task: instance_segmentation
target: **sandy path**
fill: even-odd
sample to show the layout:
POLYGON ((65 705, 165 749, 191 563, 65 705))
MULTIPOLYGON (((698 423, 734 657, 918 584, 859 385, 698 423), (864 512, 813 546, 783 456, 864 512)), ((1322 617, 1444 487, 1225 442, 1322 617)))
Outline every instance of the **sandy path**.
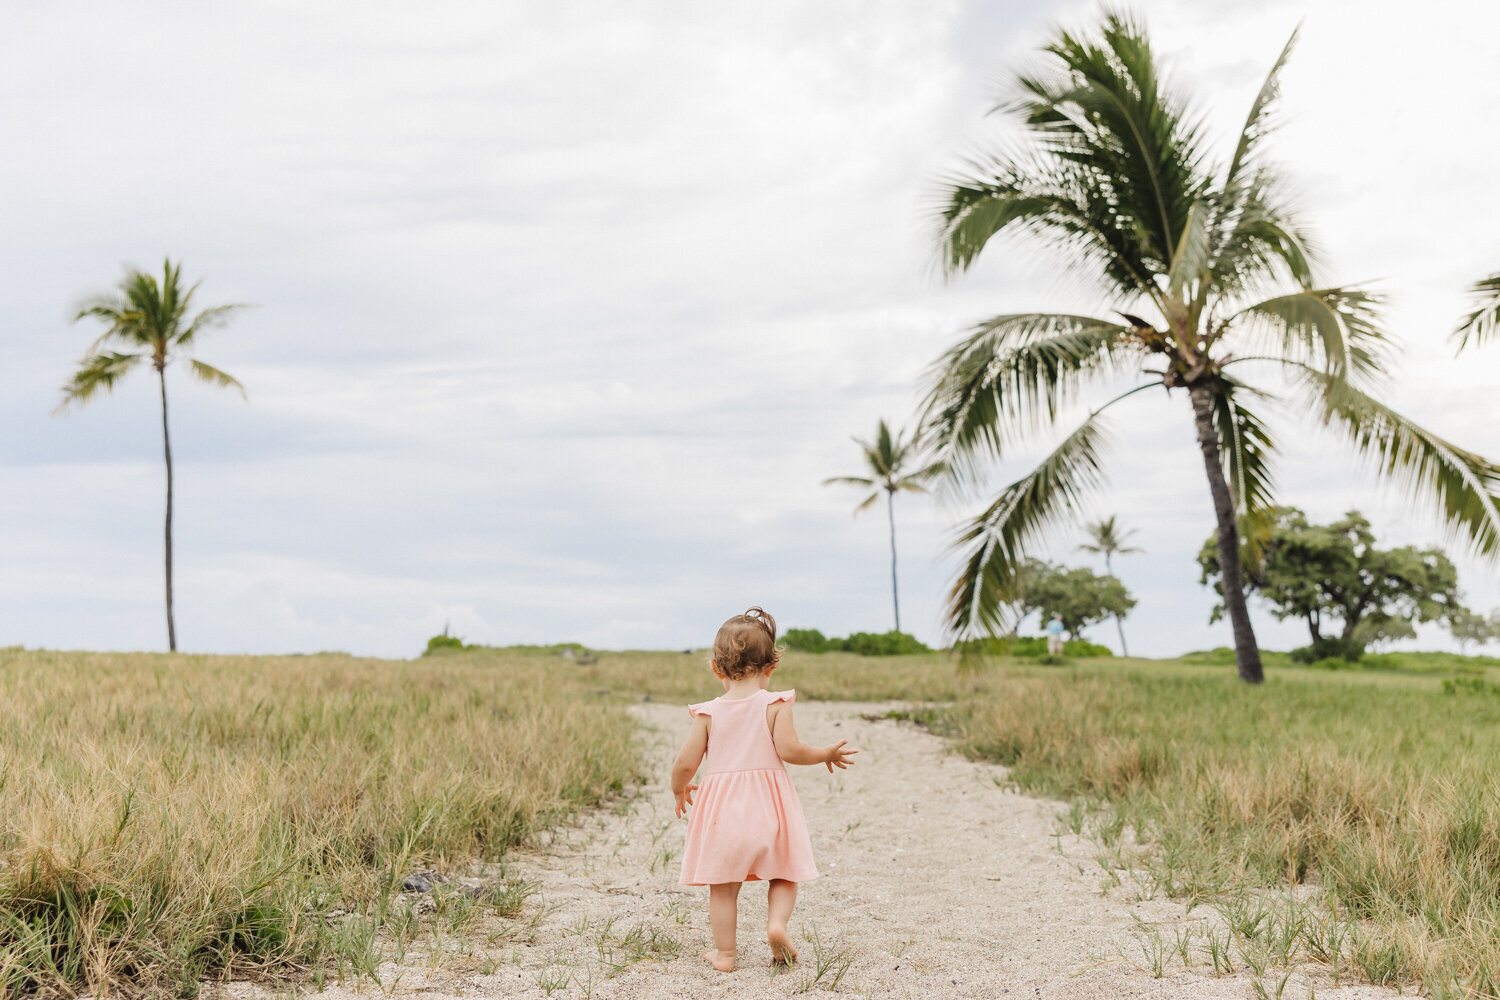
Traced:
MULTIPOLYGON (((634 709, 644 726, 652 784, 626 807, 598 813, 545 852, 518 856, 510 866, 541 882, 544 913, 529 941, 495 941, 484 964, 460 970, 381 969, 386 985, 400 971, 395 993, 622 998, 692 996, 759 999, 822 991, 842 963, 835 963, 816 984, 816 949, 806 939, 816 931, 825 956, 841 951, 849 961, 837 993, 864 997, 1243 998, 1254 996, 1250 973, 1215 978, 1199 944, 1191 948, 1192 968, 1172 957, 1162 978, 1152 976, 1137 918, 1157 928, 1169 945, 1176 932, 1202 928, 1206 912, 1163 900, 1136 901, 1129 886, 1101 894, 1102 876, 1091 842, 1058 832, 1058 805, 1003 790, 1003 770, 947 754, 939 739, 911 725, 863 720, 869 704, 804 703, 797 706, 798 731, 812 743, 845 738, 861 750, 856 767, 830 776, 821 768, 793 768, 823 878, 803 886, 791 927, 803 959, 795 970, 773 976, 764 936, 765 890, 760 883, 747 883, 740 899, 740 969, 727 975, 712 971, 698 956, 710 944, 705 889, 677 885, 685 822, 675 821, 665 775, 689 719, 681 706, 646 704, 634 709)), ((1393 991, 1364 987, 1335 988, 1325 975, 1314 973, 1316 996, 1328 1000, 1396 996, 1393 991)), ((1285 997, 1308 997, 1308 982, 1299 972, 1286 989, 1285 997)))

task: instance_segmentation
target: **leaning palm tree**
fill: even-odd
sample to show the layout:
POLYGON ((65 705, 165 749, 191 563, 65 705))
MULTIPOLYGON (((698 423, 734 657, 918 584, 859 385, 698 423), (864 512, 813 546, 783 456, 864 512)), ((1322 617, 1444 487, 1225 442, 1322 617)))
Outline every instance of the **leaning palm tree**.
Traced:
POLYGON ((1061 31, 1047 49, 1048 67, 1019 81, 1018 96, 998 109, 1020 114, 1027 136, 1009 151, 980 163, 946 190, 940 230, 941 261, 949 275, 965 271, 996 236, 1021 233, 1036 238, 1074 270, 1099 283, 1115 318, 1029 313, 997 316, 981 324, 934 364, 924 416, 925 434, 958 481, 977 481, 985 462, 1008 458, 1086 404, 1089 411, 1033 470, 1011 484, 958 535, 964 564, 949 597, 945 619, 957 637, 999 632, 1014 618, 1018 572, 1031 548, 1075 512, 1083 495, 1101 485, 1107 410, 1152 387, 1188 397, 1209 487, 1240 678, 1261 682, 1262 666, 1242 587, 1241 525, 1254 559, 1273 503, 1273 435, 1263 408, 1287 404, 1294 420, 1334 428, 1380 472, 1435 501, 1449 528, 1481 555, 1500 556, 1499 467, 1424 430, 1375 398, 1391 344, 1379 321, 1380 298, 1360 288, 1321 285, 1308 235, 1283 195, 1283 180, 1263 155, 1280 74, 1297 36, 1287 43, 1255 98, 1228 162, 1213 158, 1200 114, 1163 82, 1142 25, 1123 14, 1109 12, 1094 38, 1061 31), (1273 393, 1250 379, 1278 375, 1273 393))
POLYGON ((1479 347, 1500 335, 1500 272, 1479 280, 1469 289, 1475 300, 1474 307, 1453 334, 1459 353, 1471 345, 1479 347))
MULTIPOLYGON (((1113 515, 1096 521, 1088 522, 1083 526, 1090 540, 1080 545, 1079 550, 1095 554, 1103 554, 1107 574, 1112 575, 1112 555, 1117 554, 1127 554, 1138 553, 1143 549, 1126 545, 1127 540, 1137 532, 1133 530, 1121 531, 1117 524, 1117 517, 1113 515)), ((1122 650, 1122 656, 1129 656, 1120 616, 1114 615, 1122 650)))
POLYGON ((855 509, 855 515, 872 505, 884 491, 887 501, 890 532, 891 567, 895 629, 900 632, 899 601, 897 582, 897 556, 893 501, 895 493, 902 491, 924 493, 929 492, 924 484, 943 471, 941 464, 929 464, 913 472, 905 472, 906 466, 918 456, 913 436, 904 438, 898 433, 894 437, 883 418, 879 422, 874 442, 868 442, 857 438, 853 439, 861 448, 870 475, 837 477, 826 479, 823 485, 842 484, 869 488, 873 491, 855 509))
POLYGON ((60 412, 72 404, 84 405, 100 391, 110 392, 116 381, 143 361, 149 361, 159 378, 164 452, 166 467, 165 576, 167 627, 170 650, 176 652, 172 572, 173 468, 169 434, 165 372, 169 364, 180 358, 188 361, 190 373, 203 381, 244 391, 243 386, 226 372, 186 355, 196 346, 196 338, 207 329, 220 324, 241 305, 224 305, 206 308, 189 317, 196 284, 185 289, 181 285, 181 267, 165 261, 161 281, 144 272, 130 268, 114 294, 97 297, 78 312, 74 322, 91 317, 105 324, 105 331, 94 341, 70 381, 64 387, 60 412))

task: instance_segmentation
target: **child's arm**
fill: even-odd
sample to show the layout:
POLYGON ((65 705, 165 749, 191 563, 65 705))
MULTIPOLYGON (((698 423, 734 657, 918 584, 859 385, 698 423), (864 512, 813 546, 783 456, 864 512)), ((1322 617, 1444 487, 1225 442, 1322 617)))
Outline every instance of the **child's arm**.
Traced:
POLYGON ((692 792, 698 788, 698 784, 689 784, 699 767, 706 752, 709 732, 709 715, 699 714, 694 716, 691 730, 673 766, 671 776, 671 786, 676 802, 676 817, 682 818, 692 803, 692 792))
POLYGON ((853 763, 851 757, 859 751, 845 749, 846 739, 825 747, 813 747, 801 741, 794 728, 791 703, 781 702, 770 706, 773 741, 779 756, 785 763, 805 765, 825 764, 830 773, 836 767, 843 769, 853 763))

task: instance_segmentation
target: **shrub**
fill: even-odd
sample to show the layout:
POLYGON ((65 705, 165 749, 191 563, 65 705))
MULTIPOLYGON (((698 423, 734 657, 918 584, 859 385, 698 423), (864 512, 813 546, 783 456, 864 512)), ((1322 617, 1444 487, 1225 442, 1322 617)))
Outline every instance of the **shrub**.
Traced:
POLYGON ((838 649, 866 656, 907 655, 932 651, 927 646, 909 634, 893 630, 885 633, 853 633, 847 638, 838 642, 838 649))
POLYGON ((1442 692, 1447 695, 1455 695, 1462 694, 1500 696, 1500 685, 1478 677, 1443 678, 1442 685, 1442 692))
POLYGON ((1335 670, 1358 670, 1363 668, 1359 663, 1340 657, 1327 657, 1307 664, 1308 669, 1335 670))
POLYGON ((881 656, 906 655, 931 652, 930 648, 909 634, 893 630, 885 633, 854 633, 846 638, 828 638, 817 629, 788 629, 782 640, 788 648, 809 653, 849 652, 865 656, 881 656))
POLYGON ((832 646, 827 637, 817 629, 792 628, 783 635, 783 640, 788 649, 812 653, 821 653, 829 651, 832 646))
MULTIPOLYGON (((1064 642, 1063 656, 1080 658, 1113 657, 1112 651, 1107 647, 1080 639, 1069 639, 1064 642)), ((1018 637, 1011 639, 1010 655, 1021 657, 1046 657, 1047 653, 1046 637, 1018 637)))
POLYGON ((424 655, 432 655, 452 651, 461 651, 467 648, 460 638, 444 634, 440 634, 429 639, 424 655))
POLYGON ((1340 658, 1352 663, 1359 661, 1364 651, 1364 644, 1356 640, 1333 637, 1321 637, 1308 646, 1292 650, 1290 655, 1295 662, 1309 665, 1321 660, 1332 658, 1340 658))

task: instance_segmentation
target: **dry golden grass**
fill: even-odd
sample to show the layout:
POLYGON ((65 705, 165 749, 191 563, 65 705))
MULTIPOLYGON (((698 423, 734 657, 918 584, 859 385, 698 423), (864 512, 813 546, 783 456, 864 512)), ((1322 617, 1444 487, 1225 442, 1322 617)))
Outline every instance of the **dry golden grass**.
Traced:
MULTIPOLYGON (((602 653, 594 663, 565 659, 554 649, 477 650, 408 662, 315 657, 215 657, 57 653, 0 649, 0 993, 122 988, 194 993, 202 979, 252 973, 369 976, 389 947, 401 952, 419 931, 412 909, 391 905, 403 873, 494 858, 581 808, 626 789, 640 766, 624 701, 702 701, 720 692, 702 653, 602 653)), ((1245 962, 1319 957, 1378 982, 1419 983, 1436 997, 1500 995, 1500 701, 1480 667, 1417 663, 1414 669, 1465 669, 1469 676, 1445 693, 1441 675, 1273 670, 1264 688, 1245 688, 1225 665, 1105 660, 1053 668, 1009 659, 967 678, 945 654, 883 658, 788 652, 774 682, 812 699, 938 702, 915 710, 969 753, 1007 763, 1020 786, 1077 802, 1074 819, 1097 834, 1110 866, 1151 890, 1208 901, 1227 915, 1245 962), (1263 908, 1256 893, 1307 881, 1325 893, 1323 907, 1263 908)), ((477 905, 513 916, 528 890, 504 881, 477 905)), ((456 932, 477 904, 455 896, 436 911, 456 932)))
POLYGON ((493 858, 572 811, 622 790, 638 773, 632 726, 622 712, 581 694, 551 660, 491 664, 463 658, 394 662, 325 655, 310 657, 218 657, 31 652, 0 650, 0 991, 104 989, 115 983, 193 993, 201 976, 332 963, 359 972, 400 877, 414 868, 493 858))
POLYGON ((1104 841, 1106 865, 1156 891, 1230 908, 1243 907, 1264 891, 1307 882, 1321 892, 1322 906, 1265 910, 1263 922, 1245 921, 1239 944, 1251 955, 1275 939, 1280 960, 1322 956, 1379 984, 1418 985, 1435 996, 1500 996, 1500 761, 1500 690, 1481 681, 1444 687, 1441 677, 1274 669, 1263 688, 1242 686, 1226 669, 1165 664, 1078 666, 1051 670, 1005 667, 985 677, 982 693, 938 717, 965 752, 1007 764, 1019 786, 1081 803, 1074 816, 1104 841), (1124 830, 1133 829, 1142 852, 1122 846, 1124 830))

